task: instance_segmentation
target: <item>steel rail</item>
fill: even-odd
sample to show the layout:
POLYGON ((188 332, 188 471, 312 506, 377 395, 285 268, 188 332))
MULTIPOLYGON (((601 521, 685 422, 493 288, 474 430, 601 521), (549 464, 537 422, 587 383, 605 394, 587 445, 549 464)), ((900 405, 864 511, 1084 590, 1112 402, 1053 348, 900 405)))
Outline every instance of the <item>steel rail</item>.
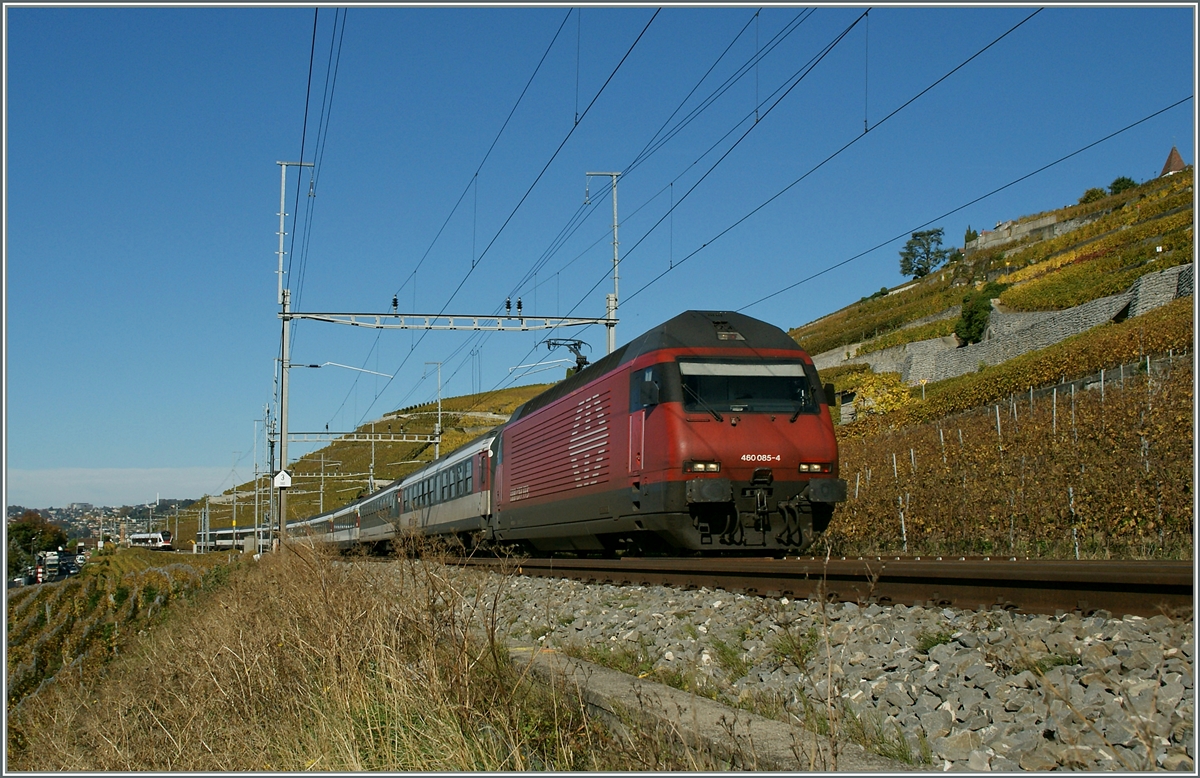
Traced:
POLYGON ((520 574, 574 579, 621 585, 666 585, 687 588, 715 588, 755 595, 869 603, 914 605, 979 610, 1005 609, 1013 612, 1050 614, 1104 610, 1118 617, 1125 615, 1151 616, 1163 613, 1178 615, 1193 609, 1194 565, 1189 561, 1036 560, 1005 558, 830 558, 679 558, 627 557, 615 560, 587 558, 511 559, 476 558, 457 560, 464 564, 515 570, 520 574))

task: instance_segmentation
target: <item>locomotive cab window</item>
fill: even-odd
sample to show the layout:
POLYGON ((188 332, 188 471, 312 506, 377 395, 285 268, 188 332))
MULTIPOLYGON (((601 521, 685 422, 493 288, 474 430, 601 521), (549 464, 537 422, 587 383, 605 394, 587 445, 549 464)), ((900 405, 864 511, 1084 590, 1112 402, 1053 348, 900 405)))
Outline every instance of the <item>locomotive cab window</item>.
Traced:
POLYGON ((819 407, 812 382, 802 362, 783 363, 682 361, 679 364, 684 409, 688 412, 702 413, 721 412, 744 413, 818 413, 819 407))
POLYGON ((649 367, 632 371, 630 375, 630 413, 635 412, 644 408, 651 408, 662 401, 663 375, 663 365, 657 364, 649 367))

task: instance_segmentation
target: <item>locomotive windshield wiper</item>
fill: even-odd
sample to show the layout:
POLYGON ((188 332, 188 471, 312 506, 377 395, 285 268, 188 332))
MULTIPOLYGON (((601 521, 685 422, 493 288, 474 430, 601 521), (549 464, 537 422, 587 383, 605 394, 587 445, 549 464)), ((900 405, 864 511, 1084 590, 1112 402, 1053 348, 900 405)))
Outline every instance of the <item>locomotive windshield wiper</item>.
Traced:
POLYGON ((698 393, 684 382, 683 384, 683 388, 690 393, 703 408, 712 414, 716 421, 723 422, 723 418, 721 414, 710 406, 702 399, 698 393))

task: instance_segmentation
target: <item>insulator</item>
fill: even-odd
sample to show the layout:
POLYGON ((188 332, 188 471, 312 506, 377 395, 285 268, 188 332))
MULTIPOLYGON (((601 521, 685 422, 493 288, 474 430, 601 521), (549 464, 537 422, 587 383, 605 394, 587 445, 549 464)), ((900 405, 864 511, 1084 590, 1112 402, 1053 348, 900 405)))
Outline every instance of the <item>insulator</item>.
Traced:
POLYGON ((511 312, 511 300, 510 298, 506 298, 505 306, 506 314, 511 312))
POLYGON ((518 315, 520 315, 522 310, 522 302, 521 298, 518 298, 517 305, 517 309, 518 315))

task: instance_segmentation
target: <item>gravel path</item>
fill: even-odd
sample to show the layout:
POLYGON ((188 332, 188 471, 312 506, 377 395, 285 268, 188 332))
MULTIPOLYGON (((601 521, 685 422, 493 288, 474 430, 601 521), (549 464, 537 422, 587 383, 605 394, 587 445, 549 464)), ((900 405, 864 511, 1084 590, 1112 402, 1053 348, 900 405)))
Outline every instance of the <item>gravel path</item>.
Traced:
POLYGON ((1062 768, 1092 770, 1195 770, 1194 623, 1191 619, 1063 615, 1056 617, 915 607, 839 604, 822 609, 820 603, 739 595, 721 591, 586 584, 569 580, 517 577, 507 587, 497 612, 502 637, 614 658, 641 659, 640 674, 672 680, 706 696, 785 720, 814 722, 823 718, 830 698, 855 715, 841 717, 842 733, 885 755, 904 755, 927 769, 1016 771, 1062 768))

